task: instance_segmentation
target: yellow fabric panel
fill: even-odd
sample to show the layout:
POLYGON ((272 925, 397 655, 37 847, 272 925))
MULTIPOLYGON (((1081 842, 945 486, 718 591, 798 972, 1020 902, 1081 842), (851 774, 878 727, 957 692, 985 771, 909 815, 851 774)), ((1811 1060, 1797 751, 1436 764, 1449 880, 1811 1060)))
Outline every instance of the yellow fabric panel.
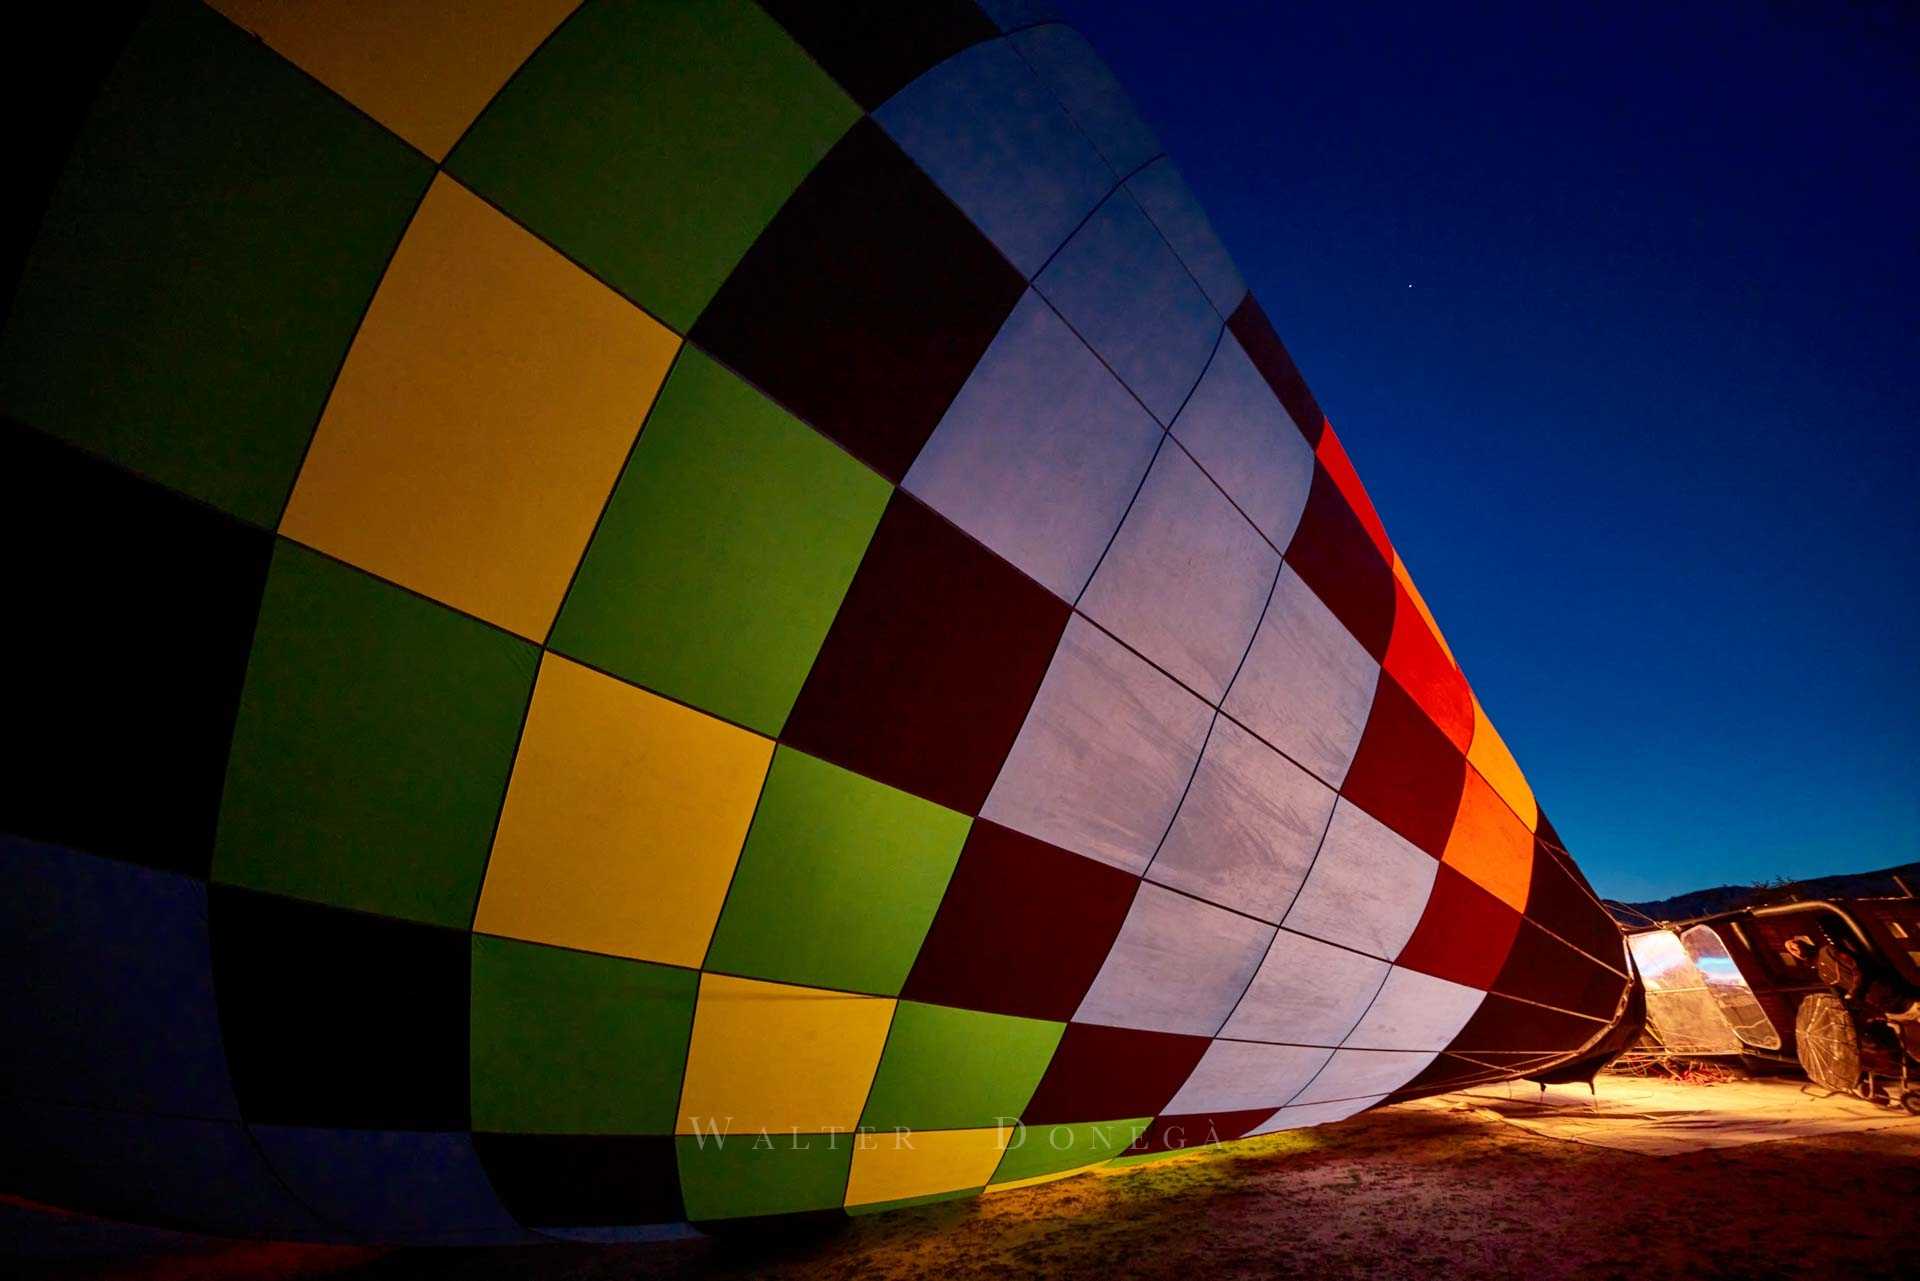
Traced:
POLYGON ((539 44, 579 5, 577 0, 211 0, 211 6, 438 162, 443 159, 463 132, 539 44))
POLYGON ((696 968, 700 965, 723 903, 772 754, 773 742, 548 653, 543 661, 488 865, 474 928, 480 932, 696 968))
POLYGON ((1469 768, 1460 806, 1442 860, 1518 911, 1525 910, 1533 862, 1533 838, 1506 803, 1477 771, 1469 768))
POLYGON ((545 638, 596 521, 679 344, 677 337, 443 175, 436 178, 408 231, 350 350, 280 527, 289 537, 537 641, 545 638))
POLYGON ((1475 727, 1468 755, 1469 761, 1511 808, 1530 832, 1538 827, 1538 810, 1536 800, 1517 762, 1490 721, 1476 696, 1474 700, 1475 727))
POLYGON ((1394 574, 1407 593, 1448 659, 1458 666, 1458 661, 1452 652, 1430 609, 1415 584, 1405 564, 1396 551, 1393 563, 1394 574))
POLYGON ((702 977, 680 1106, 679 1133, 712 1132, 716 1124, 733 1133, 758 1131, 817 1133, 852 1130, 859 1121, 887 1037, 896 1001, 707 973, 702 977))
POLYGON ((1011 1126, 980 1129, 912 1132, 897 1134, 883 1131, 859 1137, 855 1145, 846 1200, 848 1206, 878 1203, 984 1187, 993 1176, 1011 1132, 1011 1126))

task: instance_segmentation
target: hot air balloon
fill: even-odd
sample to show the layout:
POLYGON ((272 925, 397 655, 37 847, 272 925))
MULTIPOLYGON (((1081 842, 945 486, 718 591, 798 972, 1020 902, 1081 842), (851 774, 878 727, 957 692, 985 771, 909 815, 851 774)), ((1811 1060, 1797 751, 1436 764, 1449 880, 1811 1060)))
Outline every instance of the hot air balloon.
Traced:
POLYGON ((11 758, 0 816, 0 1014, 7 1027, 0 1193, 133 1220, 265 1238, 437 1242, 646 1238, 744 1219, 885 1208, 1055 1178, 1117 1157, 1330 1122, 1385 1103, 1555 1068, 1601 1040, 1628 1001, 1625 951, 1454 659, 1331 425, 1171 160, 1083 37, 1031 3, 539 0, 407 4, 164 0, 113 47, 27 259, 0 341, 11 758))

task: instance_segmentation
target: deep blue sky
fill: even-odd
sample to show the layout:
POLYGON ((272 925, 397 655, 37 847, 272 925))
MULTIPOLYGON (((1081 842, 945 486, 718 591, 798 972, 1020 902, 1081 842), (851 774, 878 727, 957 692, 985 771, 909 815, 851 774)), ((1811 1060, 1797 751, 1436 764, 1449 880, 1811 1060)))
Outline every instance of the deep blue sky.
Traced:
POLYGON ((1189 179, 1333 421, 1465 669, 1570 848, 1603 893, 1635 900, 1717 883, 1870 868, 1920 858, 1920 649, 1914 637, 1920 534, 1920 33, 1866 31, 1836 3, 1502 4, 1218 3, 1201 0, 1081 0, 1072 16, 1119 73, 1189 179))

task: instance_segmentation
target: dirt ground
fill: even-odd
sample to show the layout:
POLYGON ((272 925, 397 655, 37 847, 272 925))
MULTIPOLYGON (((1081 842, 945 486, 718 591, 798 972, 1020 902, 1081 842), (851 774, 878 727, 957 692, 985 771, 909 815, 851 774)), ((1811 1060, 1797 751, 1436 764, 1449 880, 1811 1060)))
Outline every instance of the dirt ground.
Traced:
POLYGON ((764 1277, 852 1278, 1167 1277, 1530 1278, 1886 1278, 1920 1276, 1920 1130, 1912 1127, 1653 1157, 1538 1137, 1479 1112, 1400 1109, 1136 1168, 858 1220, 812 1239, 784 1242, 704 1240, 622 1247, 566 1246, 439 1251, 240 1246, 131 1260, 71 1260, 22 1275, 183 1281, 191 1277, 327 1277, 339 1281, 614 1281, 627 1278, 764 1277))

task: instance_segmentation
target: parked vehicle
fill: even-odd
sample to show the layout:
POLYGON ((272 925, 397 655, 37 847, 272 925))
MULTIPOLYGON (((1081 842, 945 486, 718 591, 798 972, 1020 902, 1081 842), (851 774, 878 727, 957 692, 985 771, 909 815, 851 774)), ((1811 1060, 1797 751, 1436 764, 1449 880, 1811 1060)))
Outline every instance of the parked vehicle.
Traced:
POLYGON ((1679 1057, 1737 1057, 1755 1066, 1795 1065, 1817 1084, 1920 1113, 1920 899, 1909 893, 1901 897, 1825 899, 1732 909, 1688 921, 1659 923, 1628 934, 1628 947, 1647 992, 1647 1038, 1660 1050, 1679 1057))

